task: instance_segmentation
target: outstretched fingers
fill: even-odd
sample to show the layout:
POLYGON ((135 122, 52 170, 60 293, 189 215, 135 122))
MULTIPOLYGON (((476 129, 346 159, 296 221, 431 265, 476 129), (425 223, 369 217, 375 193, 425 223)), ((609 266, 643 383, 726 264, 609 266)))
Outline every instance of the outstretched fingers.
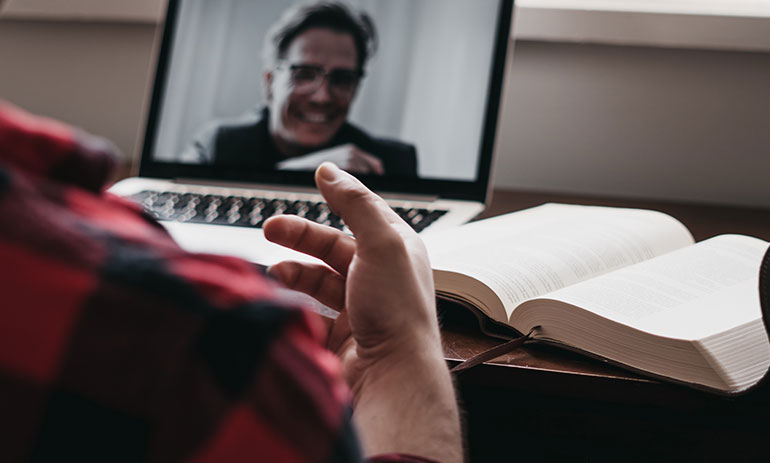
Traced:
POLYGON ((284 261, 270 267, 267 272, 289 288, 307 294, 323 304, 335 310, 340 311, 344 310, 345 296, 345 278, 328 267, 321 264, 314 264, 289 261, 284 261))
POLYGON ((266 238, 270 241, 283 246, 320 259, 341 275, 346 275, 351 260, 355 252, 356 244, 353 238, 338 230, 312 222, 306 219, 290 215, 283 215, 270 218, 265 223, 263 229, 266 238))

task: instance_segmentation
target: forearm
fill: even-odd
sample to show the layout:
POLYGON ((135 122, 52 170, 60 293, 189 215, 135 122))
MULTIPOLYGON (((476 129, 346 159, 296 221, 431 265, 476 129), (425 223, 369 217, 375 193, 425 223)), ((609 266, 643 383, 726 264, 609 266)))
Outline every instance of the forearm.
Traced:
POLYGON ((449 372, 444 361, 440 346, 432 344, 411 352, 407 356, 378 363, 369 368, 356 386, 354 419, 359 429, 365 453, 369 455, 394 452, 417 455, 446 463, 461 462, 463 453, 457 401, 449 372))

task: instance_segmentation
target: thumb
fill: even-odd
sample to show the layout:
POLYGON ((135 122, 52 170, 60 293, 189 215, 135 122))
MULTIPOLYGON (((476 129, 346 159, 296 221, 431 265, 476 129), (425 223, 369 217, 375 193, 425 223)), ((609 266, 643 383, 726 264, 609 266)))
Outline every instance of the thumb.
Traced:
POLYGON ((392 225, 397 224, 407 226, 387 204, 384 200, 372 192, 357 179, 330 162, 324 162, 316 171, 315 178, 317 186, 331 209, 340 216, 357 239, 366 240, 371 237, 379 236, 392 225))

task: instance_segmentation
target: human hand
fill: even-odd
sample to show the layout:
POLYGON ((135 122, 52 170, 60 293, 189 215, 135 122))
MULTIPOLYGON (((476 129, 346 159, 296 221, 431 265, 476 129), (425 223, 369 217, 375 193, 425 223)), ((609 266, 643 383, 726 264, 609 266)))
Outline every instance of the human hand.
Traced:
POLYGON ((306 154, 302 156, 295 157, 287 159, 278 163, 276 167, 281 170, 314 170, 324 162, 332 162, 340 168, 352 173, 384 175, 384 169, 382 161, 378 158, 364 151, 352 144, 346 144, 324 150, 306 154))
POLYGON ((328 265, 293 262, 282 262, 271 267, 269 271, 288 287, 306 293, 342 314, 330 340, 330 347, 341 354, 347 378, 354 390, 360 375, 370 364, 391 356, 411 356, 416 348, 425 348, 428 343, 433 350, 440 349, 432 273, 424 245, 415 232, 380 198, 372 193, 356 179, 344 173, 330 163, 318 169, 316 176, 317 183, 330 208, 340 215, 355 236, 351 237, 338 230, 290 215, 273 217, 264 224, 264 233, 269 240, 320 259, 328 265), (344 326, 347 319, 356 349, 352 353, 339 351, 347 331, 344 326))
POLYGON ((316 182, 328 204, 346 223, 355 237, 295 216, 278 216, 267 221, 264 226, 265 236, 272 241, 319 258, 328 265, 288 262, 277 263, 268 271, 290 288, 307 293, 327 305, 341 311, 330 340, 341 359, 345 376, 354 394, 354 415, 367 453, 404 452, 448 462, 462 460, 459 415, 450 378, 443 357, 435 309, 435 300, 432 274, 424 245, 414 231, 394 213, 386 203, 353 177, 326 162, 316 172, 316 182))

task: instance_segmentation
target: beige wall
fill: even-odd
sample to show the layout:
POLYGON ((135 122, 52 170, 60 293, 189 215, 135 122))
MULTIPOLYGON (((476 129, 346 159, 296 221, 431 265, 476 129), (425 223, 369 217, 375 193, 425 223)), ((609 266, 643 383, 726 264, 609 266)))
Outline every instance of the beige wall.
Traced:
MULTIPOLYGON (((519 188, 738 204, 770 207, 770 60, 770 54, 531 42, 518 42, 509 73, 499 136, 495 182, 498 187, 519 188)), ((143 115, 156 26, 147 24, 86 23, 0 20, 0 96, 33 111, 56 117, 112 139, 124 153, 134 153, 143 115)))
POLYGON ((60 119, 111 139, 126 156, 135 152, 150 76, 151 57, 156 26, 151 24, 0 20, 0 97, 31 111, 60 119))
POLYGON ((504 101, 495 181, 498 186, 651 198, 687 200, 770 207, 770 53, 733 52, 532 42, 517 42, 504 101))

